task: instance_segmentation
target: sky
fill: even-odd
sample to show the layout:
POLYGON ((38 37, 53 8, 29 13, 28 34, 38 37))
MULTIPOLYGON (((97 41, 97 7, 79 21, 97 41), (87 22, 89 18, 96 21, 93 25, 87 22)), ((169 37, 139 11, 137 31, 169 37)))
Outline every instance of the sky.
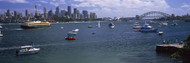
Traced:
POLYGON ((141 15, 144 13, 151 11, 160 11, 168 14, 183 15, 187 14, 188 12, 190 15, 190 1, 188 0, 0 0, 0 14, 4 13, 8 9, 10 9, 12 11, 16 11, 24 13, 27 8, 32 14, 34 11, 34 6, 37 5, 38 7, 38 12, 43 13, 43 7, 46 7, 48 12, 48 10, 52 9, 54 12, 57 6, 59 6, 61 10, 65 9, 66 11, 67 7, 68 6, 72 6, 72 11, 73 13, 73 8, 76 8, 80 10, 80 12, 83 10, 87 10, 90 12, 95 12, 99 18, 104 17, 133 17, 136 15, 141 15))

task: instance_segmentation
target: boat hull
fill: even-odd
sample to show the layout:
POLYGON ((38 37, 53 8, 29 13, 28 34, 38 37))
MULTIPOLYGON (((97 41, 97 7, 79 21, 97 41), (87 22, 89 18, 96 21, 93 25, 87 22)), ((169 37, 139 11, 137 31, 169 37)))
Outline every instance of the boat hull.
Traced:
POLYGON ((71 38, 66 37, 65 40, 76 40, 76 38, 75 37, 71 38))
POLYGON ((30 51, 22 52, 16 51, 16 54, 19 55, 25 55, 32 54, 36 54, 40 51, 38 50, 36 51, 30 51))
POLYGON ((138 31, 143 32, 157 32, 157 29, 141 29, 138 31))
POLYGON ((26 29, 30 29, 37 28, 50 27, 50 25, 44 25, 32 26, 21 25, 21 28, 26 29))

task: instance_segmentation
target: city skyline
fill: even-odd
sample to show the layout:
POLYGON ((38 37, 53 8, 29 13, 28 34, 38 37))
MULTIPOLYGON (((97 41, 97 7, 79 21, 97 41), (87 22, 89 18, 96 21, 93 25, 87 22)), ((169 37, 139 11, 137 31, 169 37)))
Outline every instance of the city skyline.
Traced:
POLYGON ((88 10, 89 12, 93 12, 97 14, 99 18, 106 17, 133 17, 136 15, 140 15, 147 12, 152 11, 159 11, 164 12, 170 14, 183 15, 189 13, 190 13, 190 2, 187 0, 150 0, 111 0, 113 1, 107 0, 39 0, 31 0, 33 1, 27 0, 0 0, 0 6, 1 4, 0 11, 1 15, 2 13, 6 12, 7 9, 9 9, 12 11, 24 12, 27 8, 30 12, 34 13, 35 12, 34 5, 38 5, 38 12, 43 13, 43 7, 47 7, 47 10, 51 10, 51 8, 54 13, 55 11, 57 6, 61 7, 60 8, 60 10, 67 10, 67 6, 72 6, 72 12, 74 8, 78 8, 76 9, 80 11, 84 10, 88 10))

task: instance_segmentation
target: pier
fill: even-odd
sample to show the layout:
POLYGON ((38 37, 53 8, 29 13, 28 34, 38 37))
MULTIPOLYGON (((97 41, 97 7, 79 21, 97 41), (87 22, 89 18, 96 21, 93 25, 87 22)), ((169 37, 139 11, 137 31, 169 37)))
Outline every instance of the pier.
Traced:
POLYGON ((159 53, 173 53, 177 51, 182 48, 183 48, 184 44, 180 44, 176 43, 178 44, 167 44, 157 45, 156 48, 156 52, 159 53))

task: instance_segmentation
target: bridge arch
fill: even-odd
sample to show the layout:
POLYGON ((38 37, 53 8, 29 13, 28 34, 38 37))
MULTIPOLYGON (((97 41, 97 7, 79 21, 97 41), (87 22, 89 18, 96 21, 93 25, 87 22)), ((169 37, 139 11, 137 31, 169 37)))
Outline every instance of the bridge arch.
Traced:
POLYGON ((170 17, 170 15, 166 13, 158 11, 149 11, 151 12, 147 12, 141 15, 140 14, 140 19, 147 18, 145 17, 154 18, 159 18, 166 17, 170 17))

